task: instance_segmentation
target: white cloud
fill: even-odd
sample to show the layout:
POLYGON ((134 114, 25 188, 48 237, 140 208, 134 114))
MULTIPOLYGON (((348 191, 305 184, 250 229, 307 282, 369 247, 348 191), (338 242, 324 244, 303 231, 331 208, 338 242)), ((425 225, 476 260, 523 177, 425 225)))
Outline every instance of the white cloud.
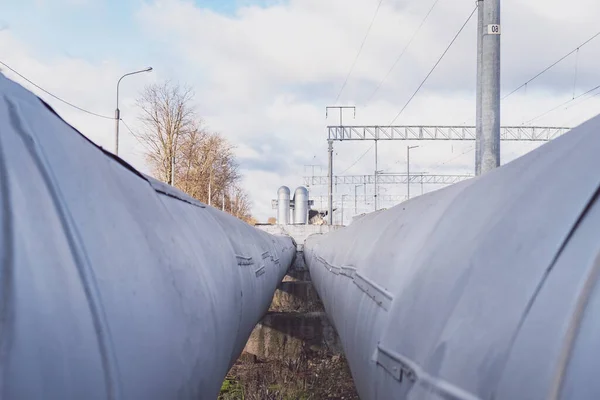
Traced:
MULTIPOLYGON (((223 15, 182 0, 159 0, 142 3, 132 23, 152 45, 156 59, 127 59, 96 64, 66 57, 44 60, 37 57, 38 50, 11 36, 10 31, 0 31, 0 53, 45 87, 91 110, 109 115, 114 113, 114 85, 119 76, 131 68, 153 64, 155 73, 130 79, 122 89, 122 113, 129 125, 136 125, 135 95, 146 82, 168 79, 190 84, 195 89, 197 106, 208 127, 222 133, 234 143, 257 216, 262 220, 272 215, 270 202, 281 184, 294 188, 302 183, 304 164, 322 164, 326 173, 326 124, 338 124, 336 115, 325 120, 324 108, 335 100, 379 0, 292 0, 263 7, 245 6, 232 15, 223 15)), ((364 104, 412 34, 433 1, 388 1, 383 3, 363 51, 341 97, 341 103, 358 104, 356 119, 345 115, 346 123, 384 125, 390 122, 410 96, 473 8, 473 2, 441 1, 393 73, 370 103, 364 104)), ((600 3, 586 0, 576 4, 555 0, 503 1, 502 9, 502 81, 505 94, 592 35, 596 29, 594 16, 600 14, 600 3)), ((424 88, 395 123, 404 124, 473 124, 474 117, 475 59, 475 23, 473 19, 424 88)), ((571 57, 531 84, 502 103, 504 124, 521 124, 598 85, 600 37, 579 51, 575 91, 575 57, 571 57)), ((435 173, 463 173, 472 171, 473 158, 472 143, 422 143, 411 158, 415 169, 435 173)), ((596 114, 600 99, 582 97, 533 122, 542 125, 575 124, 596 114)), ((114 123, 87 116, 51 101, 58 111, 99 144, 112 148, 114 123)), ((405 143, 389 142, 379 144, 380 168, 401 172, 405 170, 405 143)), ((336 143, 335 170, 340 172, 354 162, 372 143, 336 143)), ((124 157, 140 169, 144 166, 142 150, 122 126, 124 157)), ((507 161, 533 148, 531 144, 506 144, 503 148, 503 161, 507 161)), ((374 169, 372 150, 347 173, 368 174, 374 169)), ((404 193, 404 188, 388 188, 389 193, 404 193)), ((311 188, 314 194, 325 193, 325 188, 311 188)))

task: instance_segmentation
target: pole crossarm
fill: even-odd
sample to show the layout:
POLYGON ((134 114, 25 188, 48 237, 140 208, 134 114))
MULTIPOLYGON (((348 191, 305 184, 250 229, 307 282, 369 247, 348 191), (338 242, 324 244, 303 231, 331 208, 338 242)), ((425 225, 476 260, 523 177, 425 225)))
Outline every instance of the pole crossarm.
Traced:
MULTIPOLYGON (((476 136, 476 130, 474 126, 328 126, 328 140, 336 140, 340 141, 349 140, 475 140, 476 136)), ((538 127, 516 126, 501 127, 500 136, 501 140, 510 141, 540 141, 544 142, 549 141, 569 131, 572 128, 560 127, 538 127)))
MULTIPOLYGON (((435 184, 446 185, 455 183, 472 178, 472 175, 440 175, 418 174, 410 174, 410 183, 435 184)), ((353 184, 357 185, 366 184, 375 184, 375 175, 343 175, 341 176, 334 176, 333 184, 353 184)), ((407 184, 408 174, 381 174, 377 176, 377 184, 407 184)), ((303 178, 305 186, 313 186, 328 185, 329 176, 305 176, 303 178)))

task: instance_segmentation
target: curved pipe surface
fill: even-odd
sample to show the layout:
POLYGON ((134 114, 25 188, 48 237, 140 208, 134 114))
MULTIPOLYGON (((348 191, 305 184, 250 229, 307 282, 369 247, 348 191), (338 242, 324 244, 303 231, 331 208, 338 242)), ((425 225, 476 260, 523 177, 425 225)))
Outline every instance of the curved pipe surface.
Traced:
POLYGON ((143 176, 119 159, 105 153, 55 115, 52 110, 31 93, 0 75, 0 199, 1 317, 0 332, 0 397, 7 399, 51 398, 56 399, 216 399, 224 376, 242 350, 255 324, 267 310, 274 292, 296 254, 291 238, 269 235, 200 202, 167 185, 143 176))
POLYGON ((361 399, 548 399, 600 398, 600 382, 594 376, 599 369, 600 327, 600 291, 598 287, 600 266, 600 205, 598 201, 600 158, 600 118, 596 117, 565 135, 490 173, 408 201, 388 210, 367 215, 345 228, 326 235, 309 237, 303 250, 313 282, 340 337, 361 399))
POLYGON ((301 186, 295 190, 294 195, 294 224, 301 224, 306 225, 308 222, 308 203, 309 201, 308 196, 308 191, 305 187, 301 186))
POLYGON ((290 222, 290 189, 285 186, 281 186, 278 190, 277 220, 277 224, 282 225, 288 225, 290 222))

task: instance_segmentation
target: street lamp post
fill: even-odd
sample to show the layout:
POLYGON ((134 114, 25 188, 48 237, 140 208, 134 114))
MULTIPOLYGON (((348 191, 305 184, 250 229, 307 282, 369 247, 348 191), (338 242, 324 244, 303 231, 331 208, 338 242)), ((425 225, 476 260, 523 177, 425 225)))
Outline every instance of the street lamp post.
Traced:
POLYGON ((118 155, 119 145, 119 123, 120 119, 119 100, 119 87, 121 80, 127 76, 136 74, 144 72, 148 72, 152 71, 153 67, 149 67, 142 70, 132 72, 125 74, 118 80, 116 94, 116 99, 115 122, 115 155, 118 155))
POLYGON ((420 146, 407 146, 407 200, 411 199, 410 198, 410 150, 414 148, 418 148, 420 146))

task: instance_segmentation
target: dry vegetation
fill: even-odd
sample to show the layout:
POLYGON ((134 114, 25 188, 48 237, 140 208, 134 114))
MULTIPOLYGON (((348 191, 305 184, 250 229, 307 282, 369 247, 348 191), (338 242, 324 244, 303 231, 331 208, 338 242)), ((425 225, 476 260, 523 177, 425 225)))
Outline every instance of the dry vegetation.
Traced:
POLYGON ((321 354, 312 355, 311 351, 307 349, 303 356, 294 360, 287 359, 281 360, 260 360, 250 357, 241 357, 231 369, 221 388, 220 400, 305 400, 338 399, 353 400, 358 399, 350 373, 345 359, 339 355, 329 354, 325 356, 321 354))
POLYGON ((221 208, 235 216, 251 224, 256 222, 250 214, 250 202, 247 194, 240 185, 241 178, 233 151, 234 147, 220 134, 206 129, 193 106, 194 95, 191 89, 167 82, 147 86, 136 102, 142 113, 140 118, 143 128, 134 134, 146 149, 146 158, 156 178, 174 186, 202 202, 221 208))

